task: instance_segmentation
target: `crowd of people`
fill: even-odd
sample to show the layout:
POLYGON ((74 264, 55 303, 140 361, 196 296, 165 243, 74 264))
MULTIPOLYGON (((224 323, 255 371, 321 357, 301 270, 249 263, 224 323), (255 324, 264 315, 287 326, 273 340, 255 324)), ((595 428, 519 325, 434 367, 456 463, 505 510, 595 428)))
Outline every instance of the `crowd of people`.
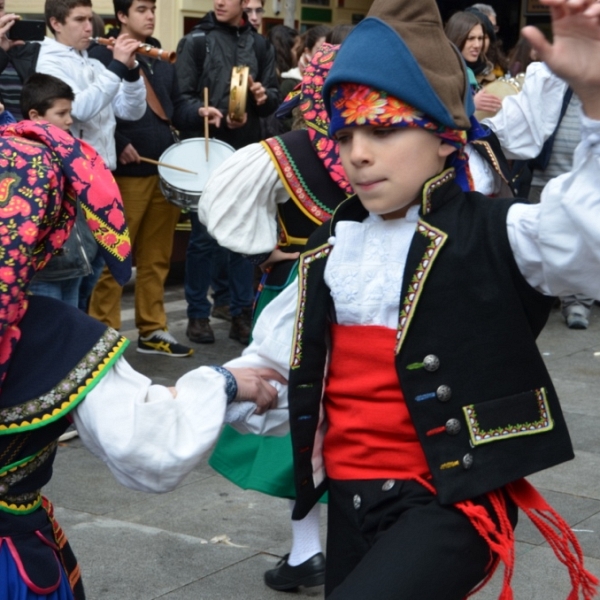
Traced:
POLYGON ((77 562, 41 488, 49 481, 59 438, 71 426, 124 486, 153 493, 173 489, 214 445, 210 465, 238 485, 290 500, 292 549, 264 577, 266 586, 283 591, 324 584, 327 599, 462 599, 504 565, 502 600, 510 598, 518 508, 533 521, 570 573, 574 597, 592 600, 598 581, 585 569, 576 536, 524 477, 574 457, 558 397, 534 342, 558 297, 567 327, 585 330, 599 288, 600 122, 600 4, 591 0, 549 0, 554 39, 551 45, 537 29, 525 27, 514 50, 505 55, 494 8, 482 3, 456 13, 443 26, 435 0, 376 0, 359 25, 315 26, 302 33, 280 24, 261 35, 265 0, 214 0, 214 8, 178 43, 176 64, 138 53, 140 44, 161 48, 154 36, 156 0, 113 0, 117 27, 103 34, 90 0, 45 0, 45 18, 51 36, 40 43, 11 40, 8 33, 19 17, 0 0, 0 237, 0 595, 8 600, 82 600, 84 593, 77 562), (122 355, 129 341, 121 335, 121 297, 135 261, 135 318, 138 353, 187 358, 195 350, 169 333, 164 294, 180 207, 166 200, 156 161, 174 144, 203 137, 208 126, 210 138, 231 147, 231 156, 212 172, 198 205, 189 211, 191 230, 185 261, 186 335, 192 344, 215 343, 210 317, 230 320, 229 336, 248 348, 227 365, 194 368, 171 387, 158 386, 132 368, 122 355), (240 63, 249 68, 244 114, 230 111, 231 73, 240 63), (521 75, 521 91, 501 99, 485 86, 521 75), (328 501, 327 547, 324 554, 319 537, 320 502, 328 501), (113 39, 109 46, 92 41, 100 34, 113 39), (481 352, 493 340, 494 352, 481 352))

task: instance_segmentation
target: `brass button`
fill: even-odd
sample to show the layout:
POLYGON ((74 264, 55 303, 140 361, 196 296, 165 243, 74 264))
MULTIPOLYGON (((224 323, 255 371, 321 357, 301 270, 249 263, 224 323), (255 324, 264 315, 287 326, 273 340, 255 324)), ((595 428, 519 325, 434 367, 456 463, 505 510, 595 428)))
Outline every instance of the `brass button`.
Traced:
POLYGON ((353 498, 353 505, 356 510, 360 509, 361 505, 361 498, 357 493, 353 498))
POLYGON ((446 385, 440 385, 436 391, 436 395, 439 401, 446 402, 450 400, 452 395, 452 392, 450 387, 446 385))
POLYGON ((390 479, 386 481, 385 481, 383 485, 382 486, 382 490, 385 492, 389 491, 394 487, 395 483, 396 483, 394 479, 390 479))
POLYGON ((426 356, 423 360, 424 369, 429 372, 433 372, 437 370, 440 366, 440 362, 438 357, 432 354, 426 356))
POLYGON ((459 420, 454 418, 452 418, 447 421, 445 425, 446 431, 449 435, 457 435, 461 430, 461 424, 459 420))
POLYGON ((469 469, 473 466, 474 462, 474 458, 472 454, 468 453, 462 458, 462 465, 465 470, 469 469))

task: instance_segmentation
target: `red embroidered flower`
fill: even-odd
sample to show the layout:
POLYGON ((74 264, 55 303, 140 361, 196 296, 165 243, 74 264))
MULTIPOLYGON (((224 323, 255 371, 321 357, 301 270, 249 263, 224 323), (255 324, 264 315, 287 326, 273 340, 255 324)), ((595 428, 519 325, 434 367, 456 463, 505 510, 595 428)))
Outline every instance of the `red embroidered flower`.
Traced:
POLYGON ((10 284, 14 283, 16 280, 16 276, 13 268, 8 266, 0 267, 0 281, 10 284))
POLYGON ((18 228, 18 232, 23 241, 28 244, 32 244, 36 241, 38 234, 39 229, 32 220, 27 220, 21 224, 18 228))

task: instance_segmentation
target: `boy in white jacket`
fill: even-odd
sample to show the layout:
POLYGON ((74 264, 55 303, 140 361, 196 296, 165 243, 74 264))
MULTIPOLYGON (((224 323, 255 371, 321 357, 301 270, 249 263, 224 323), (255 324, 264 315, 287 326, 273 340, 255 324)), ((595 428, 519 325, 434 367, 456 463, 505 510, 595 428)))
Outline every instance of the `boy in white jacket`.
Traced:
POLYGON ((135 60, 135 52, 139 45, 137 41, 127 36, 119 36, 114 45, 113 54, 114 59, 108 67, 88 56, 87 51, 92 33, 92 0, 46 0, 45 7, 46 22, 56 39, 46 38, 42 44, 36 67, 37 72, 53 75, 69 84, 75 93, 72 111, 73 123, 71 130, 73 135, 90 143, 102 157, 111 171, 116 168, 116 154, 114 136, 116 125, 116 116, 126 120, 139 120, 146 110, 146 94, 144 82, 140 77, 139 66, 135 60))

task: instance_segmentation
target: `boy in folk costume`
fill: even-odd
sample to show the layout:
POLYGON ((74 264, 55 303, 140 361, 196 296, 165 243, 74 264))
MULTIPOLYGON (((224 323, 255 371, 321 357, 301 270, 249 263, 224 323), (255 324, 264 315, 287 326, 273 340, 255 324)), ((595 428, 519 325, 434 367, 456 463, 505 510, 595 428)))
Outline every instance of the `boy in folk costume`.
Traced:
POLYGON ((357 195, 342 203, 331 220, 313 235, 300 259, 297 286, 290 286, 265 308, 254 329, 254 343, 236 364, 275 366, 283 372, 289 364, 289 404, 297 493, 295 519, 304 517, 326 488, 329 492, 326 592, 328 600, 401 599, 460 600, 489 576, 500 561, 506 566, 501 599, 512 599, 510 584, 514 561, 514 530, 518 506, 534 521, 568 571, 574 588, 568 599, 594 597, 596 579, 584 569, 581 549, 569 527, 523 477, 573 458, 570 439, 555 391, 534 341, 546 322, 555 295, 575 290, 599 297, 600 121, 600 4, 586 0, 545 0, 552 8, 554 43, 551 47, 535 29, 525 32, 548 65, 570 84, 583 101, 583 141, 577 151, 572 172, 549 183, 539 206, 486 197, 471 191, 463 145, 477 133, 470 119, 472 108, 463 63, 444 37, 435 2, 375 0, 369 16, 345 40, 323 89, 331 117, 330 133, 339 141, 342 164, 357 195))

